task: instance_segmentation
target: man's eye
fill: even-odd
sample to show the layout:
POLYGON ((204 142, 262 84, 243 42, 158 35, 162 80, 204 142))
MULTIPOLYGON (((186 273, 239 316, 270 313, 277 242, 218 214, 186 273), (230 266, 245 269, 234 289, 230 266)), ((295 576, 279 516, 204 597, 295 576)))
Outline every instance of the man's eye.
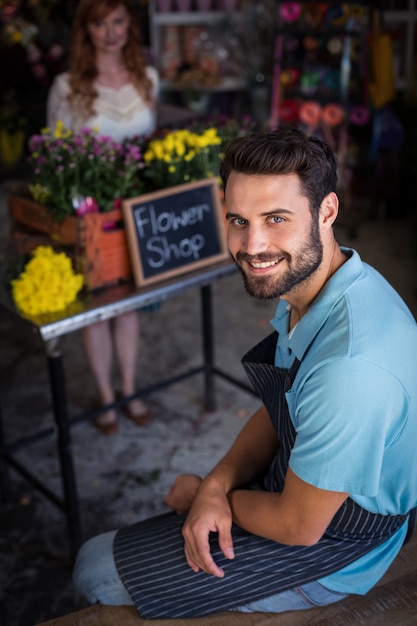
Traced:
POLYGON ((233 218, 229 221, 234 225, 239 226, 242 226, 246 224, 246 220, 242 218, 239 218, 235 217, 237 218, 233 218))
POLYGON ((270 218, 273 223, 280 223, 284 221, 284 218, 283 218, 279 216, 271 216, 271 218, 270 218))

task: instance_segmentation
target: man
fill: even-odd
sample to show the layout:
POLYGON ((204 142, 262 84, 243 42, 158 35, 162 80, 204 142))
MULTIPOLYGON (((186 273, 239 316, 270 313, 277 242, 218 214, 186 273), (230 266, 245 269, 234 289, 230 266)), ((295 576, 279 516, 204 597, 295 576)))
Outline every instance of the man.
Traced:
POLYGON ((279 299, 272 333, 245 356, 242 363, 264 402, 243 429, 227 454, 204 479, 193 475, 179 476, 165 498, 173 512, 88 541, 79 553, 74 573, 76 585, 91 602, 134 604, 144 618, 200 616, 225 610, 278 612, 329 604, 351 594, 364 594, 380 579, 400 550, 407 534, 409 513, 417 504, 417 366, 417 324, 401 298, 375 269, 363 263, 355 251, 339 247, 332 228, 338 213, 336 158, 326 144, 295 129, 283 128, 232 141, 221 165, 227 211, 229 252, 242 273, 247 292, 259 299, 279 299))

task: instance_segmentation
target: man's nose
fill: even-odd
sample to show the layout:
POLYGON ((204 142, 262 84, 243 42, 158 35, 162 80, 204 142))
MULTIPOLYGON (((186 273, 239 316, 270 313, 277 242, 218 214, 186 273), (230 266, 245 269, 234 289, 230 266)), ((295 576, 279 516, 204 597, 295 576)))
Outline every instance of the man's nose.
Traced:
POLYGON ((261 229, 253 227, 249 227, 246 232, 245 249, 245 253, 255 256, 255 255, 265 251, 267 248, 267 241, 264 233, 261 229))

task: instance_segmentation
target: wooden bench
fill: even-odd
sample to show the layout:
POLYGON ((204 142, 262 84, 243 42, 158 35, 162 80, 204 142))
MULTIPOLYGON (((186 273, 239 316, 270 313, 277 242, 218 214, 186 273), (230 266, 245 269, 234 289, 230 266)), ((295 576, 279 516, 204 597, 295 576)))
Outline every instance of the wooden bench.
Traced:
POLYGON ((118 607, 99 605, 93 606, 60 618, 50 620, 38 626, 255 626, 330 626, 353 626, 363 624, 367 626, 381 626, 385 624, 392 626, 417 626, 417 532, 415 532, 411 540, 401 551, 394 563, 381 580, 366 596, 353 596, 329 607, 279 614, 244 614, 233 612, 226 612, 213 616, 188 619, 150 620, 141 618, 133 607, 118 607))

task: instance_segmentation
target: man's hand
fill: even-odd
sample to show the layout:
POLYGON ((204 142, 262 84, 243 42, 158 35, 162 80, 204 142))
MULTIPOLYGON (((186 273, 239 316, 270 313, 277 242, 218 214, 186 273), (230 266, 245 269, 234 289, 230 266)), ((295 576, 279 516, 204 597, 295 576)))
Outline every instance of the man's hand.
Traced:
MULTIPOLYGON (((234 488, 245 483, 266 469, 276 453, 279 443, 276 433, 265 407, 261 406, 248 421, 230 450, 208 475, 204 480, 194 475, 185 475, 178 477, 165 498, 165 503, 175 511, 188 514, 182 530, 184 541, 184 550, 187 562, 194 572, 201 570, 209 574, 222 578, 225 572, 215 563, 210 551, 209 537, 211 532, 218 533, 218 542, 221 551, 227 560, 235 558, 231 531, 232 523, 232 512, 229 500, 234 488)), ((250 518, 256 512, 251 509, 250 518)), ((239 509, 239 519, 241 514, 239 509)))
POLYGON ((202 480, 199 476, 190 474, 180 475, 175 479, 173 484, 164 499, 165 503, 178 514, 187 513, 191 507, 193 501, 202 480))
POLYGON ((210 532, 218 532, 219 547, 226 558, 230 559, 234 558, 233 542, 231 533, 232 517, 227 495, 203 482, 200 487, 195 497, 182 531, 185 543, 184 549, 187 563, 195 573, 200 570, 221 578, 225 575, 223 569, 216 565, 210 552, 209 538, 210 532))

